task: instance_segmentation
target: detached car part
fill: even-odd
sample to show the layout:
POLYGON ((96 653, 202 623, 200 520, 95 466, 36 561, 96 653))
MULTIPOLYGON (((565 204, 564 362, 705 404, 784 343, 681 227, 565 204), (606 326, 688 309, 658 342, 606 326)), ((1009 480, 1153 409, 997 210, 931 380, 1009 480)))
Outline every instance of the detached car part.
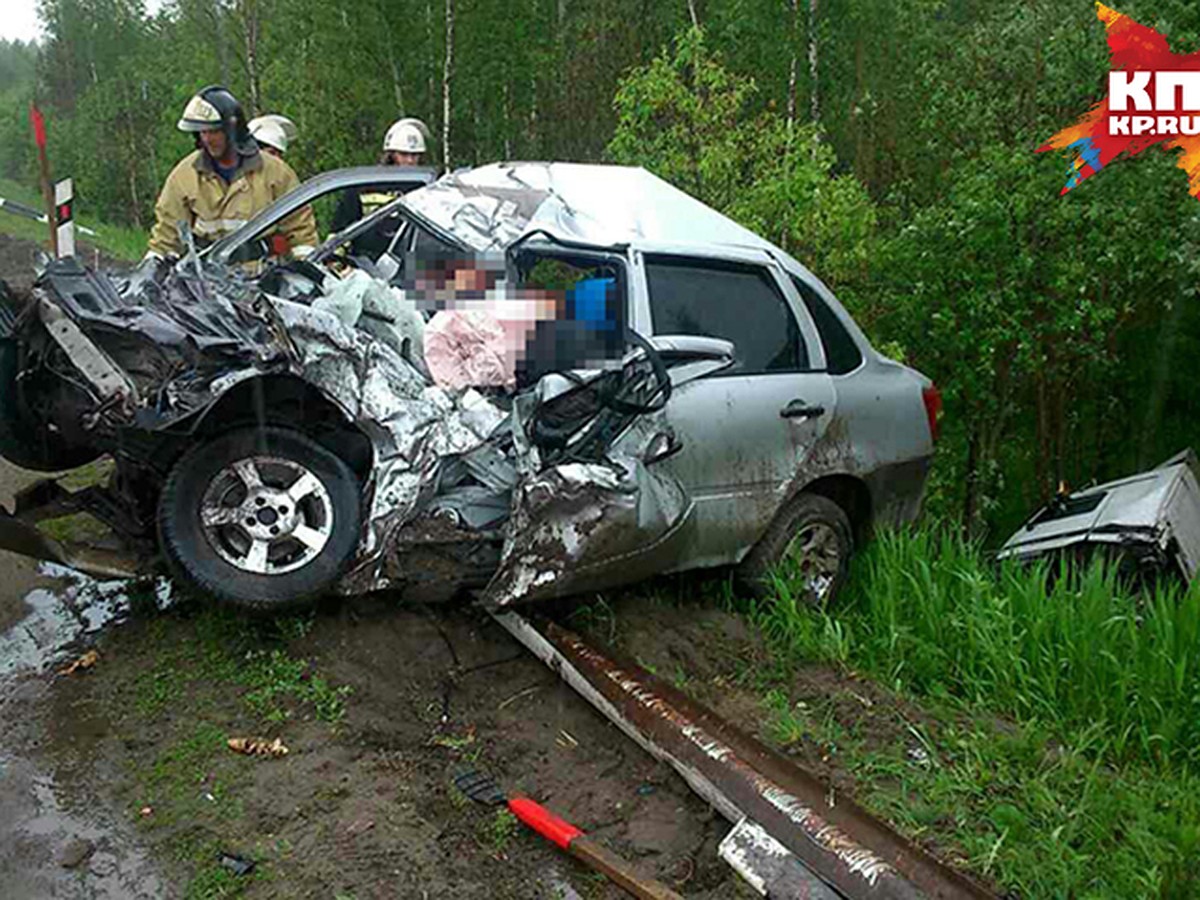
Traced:
POLYGON ((1136 576, 1174 575, 1190 583, 1200 567, 1200 486, 1195 452, 1189 447, 1153 469, 1123 479, 1055 497, 1049 504, 1035 512, 1004 544, 997 557, 1028 560, 1056 555, 1075 550, 1100 550, 1116 554, 1129 574, 1136 576))

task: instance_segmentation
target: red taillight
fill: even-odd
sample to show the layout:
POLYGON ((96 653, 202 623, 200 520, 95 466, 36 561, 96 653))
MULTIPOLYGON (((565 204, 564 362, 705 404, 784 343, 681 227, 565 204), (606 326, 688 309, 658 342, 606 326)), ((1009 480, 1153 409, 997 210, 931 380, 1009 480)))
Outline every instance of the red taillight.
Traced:
POLYGON ((938 440, 940 433, 940 422, 943 406, 941 393, 935 385, 931 385, 923 389, 922 397, 927 416, 931 437, 934 442, 938 440))

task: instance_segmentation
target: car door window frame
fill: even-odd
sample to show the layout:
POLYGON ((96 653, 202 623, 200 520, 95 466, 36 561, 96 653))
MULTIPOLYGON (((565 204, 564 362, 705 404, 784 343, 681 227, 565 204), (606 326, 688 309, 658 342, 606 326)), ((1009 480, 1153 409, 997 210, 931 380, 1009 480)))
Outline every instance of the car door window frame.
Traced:
POLYGON ((631 322, 645 334, 659 334, 654 325, 648 275, 649 266, 661 258, 692 264, 699 268, 707 266, 712 268, 727 264, 759 269, 768 274, 797 327, 797 335, 801 342, 801 351, 806 354, 807 363, 799 368, 747 373, 736 369, 716 372, 706 377, 763 377, 801 374, 824 371, 825 355, 816 327, 786 273, 769 254, 729 251, 700 254, 690 251, 657 248, 640 250, 635 253, 635 277, 637 281, 637 291, 643 302, 631 305, 631 322))
MULTIPOLYGON (((361 172, 370 173, 369 168, 377 169, 381 167, 357 167, 326 172, 307 180, 260 211, 241 227, 219 239, 203 251, 201 255, 221 264, 228 264, 230 257, 243 245, 264 235, 286 218, 307 205, 312 205, 329 195, 351 189, 361 189, 372 184, 361 172)), ((411 184, 410 190, 429 184, 437 175, 433 169, 420 168, 406 171, 404 181, 384 181, 379 183, 388 185, 411 184)), ((374 175, 383 176, 381 172, 375 170, 374 175)))
MULTIPOLYGON (((541 259, 559 259, 572 266, 575 260, 594 262, 598 265, 612 265, 617 271, 617 287, 623 305, 621 326, 626 329, 634 328, 635 300, 635 273, 628 251, 619 249, 609 250, 588 248, 580 249, 544 240, 526 241, 520 245, 520 251, 534 253, 541 259)), ((511 257, 513 247, 505 253, 509 258, 507 262, 508 276, 514 279, 513 284, 517 284, 515 262, 511 257)))
POLYGON ((853 333, 813 279, 794 272, 782 271, 782 275, 789 293, 795 297, 794 302, 804 310, 805 318, 812 323, 814 338, 821 351, 821 367, 810 370, 826 373, 832 377, 844 377, 858 371, 866 363, 866 353, 853 333), (858 363, 851 368, 841 372, 830 372, 828 356, 825 352, 825 340, 801 293, 799 286, 802 282, 814 295, 816 302, 823 304, 829 315, 833 317, 858 354, 858 363))

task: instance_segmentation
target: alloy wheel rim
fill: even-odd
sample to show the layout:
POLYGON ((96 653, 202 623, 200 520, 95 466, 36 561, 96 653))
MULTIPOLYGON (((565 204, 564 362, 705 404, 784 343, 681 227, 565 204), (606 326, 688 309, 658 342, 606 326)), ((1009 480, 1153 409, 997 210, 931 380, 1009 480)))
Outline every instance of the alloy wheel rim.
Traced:
POLYGON ((206 488, 198 511, 201 527, 210 545, 223 560, 241 571, 257 575, 280 575, 300 569, 320 555, 332 536, 334 513, 330 495, 322 481, 304 465, 289 459, 260 455, 245 457, 230 463, 213 476, 206 488))
POLYGON ((841 542, 834 528, 824 522, 815 522, 802 526, 789 543, 785 555, 789 567, 798 574, 807 593, 816 604, 824 604, 829 597, 842 569, 841 542))

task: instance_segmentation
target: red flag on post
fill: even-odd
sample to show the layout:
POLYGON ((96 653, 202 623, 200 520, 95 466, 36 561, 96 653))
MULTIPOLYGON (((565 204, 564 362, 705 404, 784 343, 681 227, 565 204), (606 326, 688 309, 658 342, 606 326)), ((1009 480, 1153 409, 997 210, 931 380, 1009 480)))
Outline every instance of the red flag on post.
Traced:
POLYGON ((46 134, 44 118, 41 112, 37 107, 35 102, 31 101, 30 108, 30 121, 34 132, 35 142, 40 151, 45 151, 46 147, 46 134))
POLYGON ((31 101, 30 108, 30 122, 34 132, 35 143, 37 144, 41 175, 42 191, 45 204, 50 231, 50 245, 54 256, 58 257, 57 222, 56 211, 53 191, 51 187, 49 164, 46 149, 47 140, 44 117, 35 102, 31 101))

